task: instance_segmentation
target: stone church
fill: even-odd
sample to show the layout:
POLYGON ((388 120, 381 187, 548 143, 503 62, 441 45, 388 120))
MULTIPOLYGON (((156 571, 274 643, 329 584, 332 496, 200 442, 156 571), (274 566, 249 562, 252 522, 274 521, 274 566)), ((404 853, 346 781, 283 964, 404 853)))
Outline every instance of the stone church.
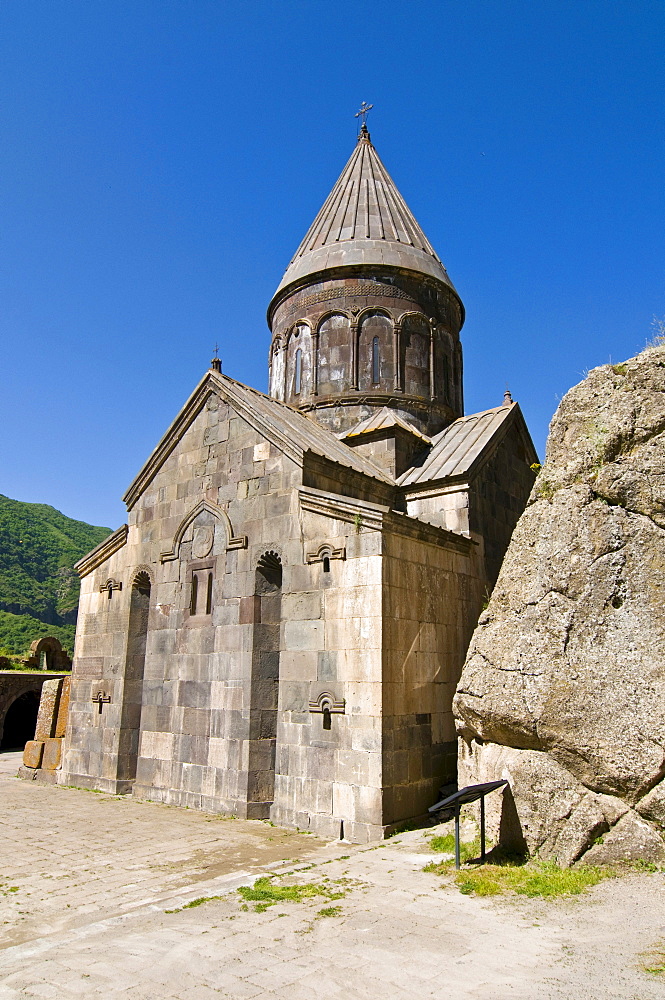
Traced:
POLYGON ((461 329, 465 310, 446 270, 389 176, 363 125, 351 157, 293 258, 269 306, 269 396, 233 380, 216 359, 125 494, 129 521, 77 564, 82 587, 61 782, 275 823, 360 842, 381 838, 388 829, 427 810, 442 783, 456 780, 456 743, 451 703, 471 635, 532 485, 537 457, 518 405, 506 394, 502 404, 469 416, 463 413, 461 329))

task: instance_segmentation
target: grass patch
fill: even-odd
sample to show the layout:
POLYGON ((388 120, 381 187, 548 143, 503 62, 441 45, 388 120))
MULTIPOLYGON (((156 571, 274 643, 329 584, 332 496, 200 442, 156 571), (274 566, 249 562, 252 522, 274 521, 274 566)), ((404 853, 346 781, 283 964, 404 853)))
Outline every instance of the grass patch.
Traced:
MULTIPOLYGON (((448 834, 432 837, 429 841, 429 845, 432 850, 438 853, 446 853, 454 855, 455 849, 455 839, 454 834, 448 834)), ((480 856, 480 841, 477 837, 473 842, 464 842, 460 843, 460 859, 463 864, 480 856)), ((425 870, 432 872, 443 865, 446 869, 454 862, 450 861, 446 861, 436 864, 428 865, 425 870)))
POLYGON ((199 897, 185 904, 181 907, 163 911, 168 914, 181 912, 183 909, 195 908, 205 903, 221 899, 221 896, 213 896, 211 897, 199 897))
POLYGON ((211 897, 200 897, 193 900, 183 906, 182 909, 195 908, 205 903, 220 899, 220 896, 213 896, 211 897))
MULTIPOLYGON (((594 866, 581 866, 577 868, 560 868, 552 862, 531 862, 527 864, 484 865, 455 872, 454 881, 464 895, 491 896, 508 893, 532 897, 551 898, 581 894, 590 887, 609 877, 616 877, 616 871, 611 868, 594 866)), ((450 862, 426 866, 425 870, 441 874, 450 871, 450 862)))
POLYGON ((624 868, 643 873, 653 873, 663 871, 663 866, 647 860, 645 859, 627 859, 617 863, 617 867, 624 868))
POLYGON ((306 899, 322 896, 332 901, 341 898, 345 895, 346 890, 332 890, 328 885, 311 883, 290 885, 280 885, 275 883, 272 877, 264 876, 256 880, 253 886, 244 886, 236 889, 240 896, 247 902, 253 902, 255 911, 262 912, 276 903, 291 902, 302 902, 306 899))
POLYGON ((317 912, 316 917, 337 917, 342 915, 342 908, 339 906, 332 906, 323 908, 317 912))

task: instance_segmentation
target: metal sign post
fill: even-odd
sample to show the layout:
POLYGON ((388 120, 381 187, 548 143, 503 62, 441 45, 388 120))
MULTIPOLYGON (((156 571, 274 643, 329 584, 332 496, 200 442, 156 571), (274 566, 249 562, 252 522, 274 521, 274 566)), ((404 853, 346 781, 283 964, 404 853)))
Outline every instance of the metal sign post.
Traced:
POLYGON ((462 805, 471 803, 480 800, 480 830, 481 860, 485 861, 486 849, 485 818, 485 796, 491 792, 507 785, 508 781, 504 779, 465 787, 432 806, 428 810, 431 814, 447 808, 454 808, 455 822, 455 868, 460 869, 460 809, 462 805))

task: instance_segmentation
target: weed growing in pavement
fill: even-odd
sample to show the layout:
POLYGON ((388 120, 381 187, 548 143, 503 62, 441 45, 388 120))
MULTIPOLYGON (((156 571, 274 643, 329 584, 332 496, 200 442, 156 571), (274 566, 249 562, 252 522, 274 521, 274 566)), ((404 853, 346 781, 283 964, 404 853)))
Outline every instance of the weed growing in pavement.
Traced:
POLYGON ((168 914, 181 912, 183 909, 195 908, 205 903, 221 899, 221 896, 213 896, 209 897, 199 897, 183 905, 182 907, 163 911, 168 914))
POLYGON ((330 907, 323 908, 317 912, 316 917, 337 917, 342 915, 342 908, 339 906, 332 906, 330 907))
POLYGON ((205 903, 220 899, 220 896, 214 896, 210 897, 200 897, 193 900, 184 905, 182 909, 194 908, 199 906, 205 903))
POLYGON ((323 896, 331 901, 342 898, 347 890, 333 891, 328 885, 311 883, 290 885, 276 885, 271 876, 264 876, 256 880, 253 886, 241 886, 236 890, 245 901, 255 903, 254 908, 256 912, 261 912, 278 902, 301 902, 308 898, 323 896))

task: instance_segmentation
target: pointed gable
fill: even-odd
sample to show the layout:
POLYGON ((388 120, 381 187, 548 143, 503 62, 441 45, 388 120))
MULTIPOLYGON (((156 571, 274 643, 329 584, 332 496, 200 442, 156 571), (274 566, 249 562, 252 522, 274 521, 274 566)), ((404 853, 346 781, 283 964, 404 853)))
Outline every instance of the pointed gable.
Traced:
POLYGON ((420 464, 406 471, 397 482, 403 488, 417 488, 438 480, 466 475, 478 465, 507 430, 511 422, 517 421, 523 429, 531 460, 536 463, 537 457, 517 402, 464 416, 455 421, 433 438, 432 447, 420 464))
POLYGON ((172 452, 205 404, 211 393, 216 392, 251 426, 297 464, 302 466, 305 455, 310 453, 386 485, 393 485, 393 480, 375 464, 355 453, 341 442, 333 433, 291 407, 220 373, 209 371, 172 424, 122 498, 130 510, 172 452))

